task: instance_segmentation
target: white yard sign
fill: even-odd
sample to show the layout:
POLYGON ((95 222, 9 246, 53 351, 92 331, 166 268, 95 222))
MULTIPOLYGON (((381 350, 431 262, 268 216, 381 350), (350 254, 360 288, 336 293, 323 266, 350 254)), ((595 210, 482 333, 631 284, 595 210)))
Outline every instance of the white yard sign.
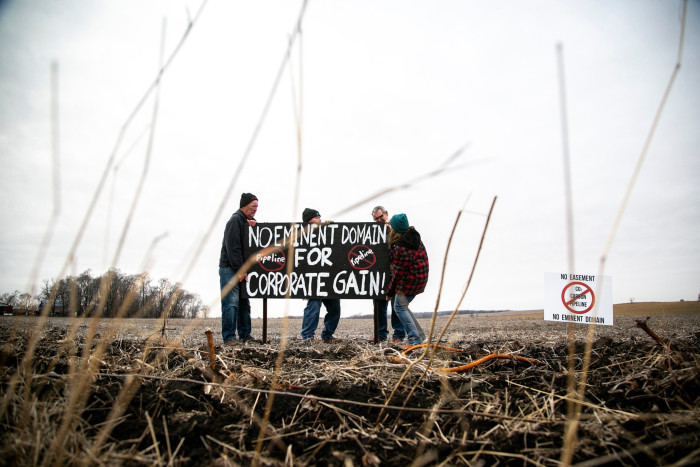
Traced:
POLYGON ((550 321, 567 322, 585 324, 613 325, 612 286, 612 278, 608 276, 602 276, 561 273, 545 273, 545 298, 544 319, 550 321))

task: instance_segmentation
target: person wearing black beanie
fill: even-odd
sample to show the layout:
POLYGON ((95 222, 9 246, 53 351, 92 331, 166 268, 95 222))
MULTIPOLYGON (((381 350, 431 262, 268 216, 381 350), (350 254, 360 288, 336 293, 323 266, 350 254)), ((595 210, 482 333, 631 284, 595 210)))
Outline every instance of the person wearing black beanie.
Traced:
MULTIPOLYGON (((324 343, 337 343, 342 341, 333 336, 339 322, 341 311, 340 299, 309 299, 303 313, 301 336, 303 341, 313 342, 315 332, 318 326, 321 306, 323 304, 326 309, 326 314, 324 318, 324 326, 321 334, 321 338, 324 343)), ((321 219, 320 213, 314 209, 306 208, 302 214, 302 221, 314 224, 321 224, 321 219)), ((304 228, 312 228, 316 226, 308 226, 304 228)))
POLYGON ((238 341, 243 342, 251 340, 250 300, 241 296, 240 289, 242 283, 247 280, 247 274, 238 272, 244 263, 243 250, 243 242, 248 228, 256 222, 254 217, 258 208, 258 198, 251 193, 242 193, 239 204, 240 208, 231 216, 226 225, 222 243, 219 264, 220 287, 222 291, 221 303, 222 315, 222 337, 225 345, 232 345, 236 343, 236 332, 238 332, 238 341), (238 282, 231 289, 229 284, 233 281, 237 274, 238 282))

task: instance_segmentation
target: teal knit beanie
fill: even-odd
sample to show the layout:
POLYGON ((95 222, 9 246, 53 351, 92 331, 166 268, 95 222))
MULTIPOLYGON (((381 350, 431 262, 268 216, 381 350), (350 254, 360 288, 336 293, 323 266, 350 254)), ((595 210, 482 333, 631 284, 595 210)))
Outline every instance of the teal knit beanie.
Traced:
POLYGON ((406 215, 402 213, 401 214, 397 214, 393 216, 390 220, 390 225, 393 230, 399 233, 403 233, 407 231, 409 227, 409 223, 406 215))

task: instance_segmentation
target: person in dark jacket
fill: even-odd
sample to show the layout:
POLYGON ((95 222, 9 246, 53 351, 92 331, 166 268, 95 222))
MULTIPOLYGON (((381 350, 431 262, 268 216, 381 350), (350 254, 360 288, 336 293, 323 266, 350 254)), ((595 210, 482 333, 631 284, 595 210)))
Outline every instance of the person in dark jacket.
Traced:
POLYGON ((241 283, 247 280, 247 274, 243 273, 238 274, 238 283, 227 291, 238 270, 242 267, 245 260, 243 256, 243 242, 249 226, 256 224, 254 217, 258 208, 258 198, 251 193, 242 193, 239 205, 240 209, 235 212, 227 222, 224 233, 219 263, 220 287, 222 291, 221 301, 222 315, 222 337, 225 345, 231 345, 236 343, 236 331, 238 331, 238 340, 244 342, 251 339, 250 299, 241 297, 240 291, 241 283))
POLYGON ((387 300, 393 300, 394 309, 400 320, 407 334, 409 346, 420 344, 427 338, 421 327, 410 310, 408 305, 416 296, 424 291, 427 284, 429 272, 429 263, 428 256, 420 235, 409 223, 406 214, 396 214, 390 220, 391 231, 389 238, 391 273, 390 281, 387 287, 387 300))
MULTIPOLYGON (((315 333, 319 322, 321 303, 326 307, 326 314, 324 318, 324 326, 321 334, 321 338, 324 343, 332 344, 341 342, 341 339, 335 338, 333 335, 337 327, 341 313, 340 299, 309 299, 303 313, 301 336, 303 341, 313 342, 315 333)), ((321 216, 319 212, 314 209, 305 208, 302 214, 302 221, 305 223, 321 223, 321 216)))

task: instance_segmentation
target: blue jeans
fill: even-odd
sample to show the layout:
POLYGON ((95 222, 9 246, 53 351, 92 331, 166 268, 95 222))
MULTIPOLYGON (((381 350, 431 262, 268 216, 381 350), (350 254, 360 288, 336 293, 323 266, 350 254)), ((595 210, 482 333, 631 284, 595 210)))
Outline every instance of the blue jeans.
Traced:
POLYGON ((323 303, 326 309, 326 314, 324 318, 324 327, 321 336, 321 340, 327 340, 332 338, 340 318, 341 308, 339 299, 312 299, 308 301, 304 311, 302 323, 301 337, 305 340, 314 338, 315 331, 318 326, 321 304, 323 303))
MULTIPOLYGON (((240 297, 240 291, 241 283, 239 283, 221 298, 222 320, 222 333, 223 341, 226 342, 236 338, 236 329, 240 340, 246 340, 250 338, 251 330, 250 305, 249 299, 240 297)), ((232 268, 225 268, 219 267, 220 287, 222 291, 226 286, 234 277, 235 273, 232 268)))
MULTIPOLYGON (((375 300, 378 306, 378 317, 377 321, 378 335, 379 340, 386 341, 388 337, 387 314, 388 301, 384 299, 380 300, 375 300)), ((393 302, 392 300, 391 309, 391 324, 393 331, 393 338, 400 340, 405 338, 406 333, 400 320, 395 311, 393 302)))
POLYGON ((408 335, 408 345, 416 345, 421 344, 426 337, 421 327, 407 305, 415 298, 415 295, 408 295, 396 294, 392 300, 395 311, 408 335))

